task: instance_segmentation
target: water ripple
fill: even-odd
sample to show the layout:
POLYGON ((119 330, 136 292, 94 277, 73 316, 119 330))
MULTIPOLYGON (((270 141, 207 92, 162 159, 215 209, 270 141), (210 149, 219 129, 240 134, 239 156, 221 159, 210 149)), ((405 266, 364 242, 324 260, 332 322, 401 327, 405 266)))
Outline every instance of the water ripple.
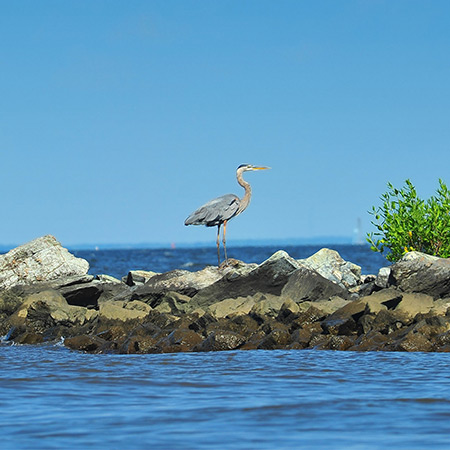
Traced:
POLYGON ((44 346, 0 346, 0 430, 2 434, 2 448, 8 449, 146 449, 295 449, 376 449, 395 447, 399 449, 449 449, 450 420, 450 356, 446 354, 361 353, 320 351, 259 351, 158 355, 85 355, 71 352, 64 348, 44 346))

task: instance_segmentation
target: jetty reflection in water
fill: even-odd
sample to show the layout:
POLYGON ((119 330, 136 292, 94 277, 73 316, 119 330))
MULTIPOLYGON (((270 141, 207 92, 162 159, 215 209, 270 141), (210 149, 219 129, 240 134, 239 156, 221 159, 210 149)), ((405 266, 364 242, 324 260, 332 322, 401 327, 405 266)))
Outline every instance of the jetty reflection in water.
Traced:
POLYGON ((408 449, 450 449, 450 355, 435 353, 366 353, 319 351, 235 351, 231 352, 148 355, 91 355, 72 352, 61 346, 4 346, 0 347, 0 383, 2 448, 7 449, 197 449, 378 449, 387 448, 408 449))

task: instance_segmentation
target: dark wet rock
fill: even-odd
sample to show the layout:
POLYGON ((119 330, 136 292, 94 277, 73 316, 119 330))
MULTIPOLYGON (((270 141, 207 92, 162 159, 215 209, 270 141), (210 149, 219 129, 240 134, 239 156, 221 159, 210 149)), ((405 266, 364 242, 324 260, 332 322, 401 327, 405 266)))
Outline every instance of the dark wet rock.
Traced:
POLYGON ((143 354, 152 353, 162 353, 162 349, 157 345, 158 339, 148 335, 146 336, 133 336, 129 338, 124 342, 120 348, 120 353, 133 354, 139 353, 143 354))
POLYGON ((364 334, 368 333, 373 330, 375 317, 373 314, 369 314, 365 313, 358 321, 357 324, 358 329, 359 327, 359 332, 364 334))
POLYGON ((361 301, 354 301, 341 308, 323 320, 321 324, 325 333, 339 335, 351 335, 357 333, 357 321, 363 316, 366 306, 365 302, 361 301))
POLYGON ((433 346, 429 339, 419 332, 409 332, 406 336, 392 344, 391 349, 395 351, 416 352, 428 352, 432 350, 433 346))
POLYGON ((327 349, 327 346, 330 339, 330 335, 316 334, 310 340, 308 348, 320 350, 321 349, 327 349))
POLYGON ((240 347, 245 343, 246 339, 243 335, 229 330, 216 330, 209 335, 200 345, 196 346, 194 350, 200 352, 215 351, 234 350, 240 347))
POLYGON ((338 296, 345 299, 349 298, 350 296, 349 292, 345 289, 337 284, 325 278, 317 272, 305 267, 300 267, 291 274, 288 281, 281 291, 281 296, 284 298, 289 298, 296 302, 327 300, 334 296, 338 296))
POLYGON ((356 340, 353 346, 352 346, 347 350, 358 351, 372 351, 383 350, 389 341, 389 336, 373 330, 359 336, 356 340))
POLYGON ((32 345, 39 344, 44 342, 44 338, 43 334, 29 331, 27 331, 14 338, 14 342, 17 344, 25 344, 32 345))
MULTIPOLYGON (((311 306, 308 310, 284 319, 280 316, 277 319, 286 325, 292 334, 296 329, 302 328, 310 324, 313 324, 322 321, 327 315, 320 310, 311 306)), ((321 326, 320 328, 321 332, 322 330, 321 326)))
POLYGON ((373 331, 377 331, 383 334, 387 335, 395 332, 406 326, 407 326, 411 323, 411 319, 403 313, 398 311, 386 310, 380 310, 375 316, 372 323, 371 328, 373 331))
POLYGON ((284 321, 289 322, 294 319, 297 318, 300 312, 300 309, 297 303, 296 303, 290 299, 286 299, 283 303, 278 314, 277 319, 278 320, 282 322, 284 321))
POLYGON ((181 352, 185 352, 190 351, 196 346, 202 342, 203 338, 196 332, 190 329, 182 328, 183 329, 178 328, 173 331, 166 337, 162 338, 156 345, 161 348, 161 351, 165 353, 181 352))
POLYGON ((260 344, 267 334, 262 331, 263 330, 258 329, 258 330, 254 332, 248 337, 247 338, 246 342, 238 349, 242 350, 254 350, 258 349, 260 344))
POLYGON ((32 241, 16 248, 3 255, 0 255, 0 289, 8 289, 13 286, 19 284, 29 284, 42 281, 47 281, 74 275, 83 275, 87 273, 89 268, 88 262, 83 259, 75 257, 56 240, 53 236, 47 235, 32 241))
POLYGON ((350 336, 330 335, 328 340, 323 343, 320 348, 323 349, 339 351, 343 351, 347 350, 355 344, 356 336, 350 336))
POLYGON ((449 330, 435 336, 433 340, 435 350, 437 351, 450 352, 450 330, 449 330))
MULTIPOLYGON (((185 320, 183 321, 188 322, 185 326, 188 328, 200 333, 207 329, 210 325, 217 322, 217 319, 210 314, 206 313, 200 316, 194 313, 186 316, 179 320, 185 320)), ((178 326, 178 322, 174 325, 178 326)))
POLYGON ((169 334, 169 332, 162 330, 157 324, 150 322, 146 322, 134 327, 127 335, 125 339, 121 338, 118 339, 119 349, 120 353, 126 353, 130 354, 139 353, 161 353, 162 349, 157 344, 160 340, 169 334))
POLYGON ((287 299, 273 295, 267 294, 265 295, 254 296, 257 300, 254 305, 250 310, 249 315, 260 323, 264 322, 267 317, 277 317, 283 305, 287 299))
POLYGON ((67 286, 62 287, 58 290, 65 298, 70 305, 80 306, 87 307, 96 308, 98 305, 98 300, 100 296, 103 291, 103 286, 101 282, 97 280, 93 280, 93 281, 85 283, 74 284, 67 286))
POLYGON ((271 329, 271 331, 263 338, 261 342, 258 346, 259 349, 267 349, 267 350, 284 348, 289 345, 292 341, 289 331, 286 327, 278 326, 271 329))
POLYGON ((392 266, 391 273, 390 282, 403 291, 410 292, 424 293, 435 298, 450 296, 450 259, 436 257, 417 252, 409 252, 399 261, 392 266))
POLYGON ((258 330, 259 326, 258 322, 248 315, 239 315, 241 316, 236 316, 231 319, 231 321, 236 327, 244 336, 249 336, 258 330))
POLYGON ((82 335, 65 339, 64 344, 67 347, 73 350, 92 353, 101 353, 106 352, 110 349, 111 345, 106 341, 96 336, 82 335))
POLYGON ((292 332, 291 337, 292 342, 296 342, 300 344, 302 348, 307 348, 311 342, 312 338, 318 335, 322 335, 323 331, 320 323, 316 322, 317 323, 305 323, 301 328, 297 328, 296 330, 292 332))

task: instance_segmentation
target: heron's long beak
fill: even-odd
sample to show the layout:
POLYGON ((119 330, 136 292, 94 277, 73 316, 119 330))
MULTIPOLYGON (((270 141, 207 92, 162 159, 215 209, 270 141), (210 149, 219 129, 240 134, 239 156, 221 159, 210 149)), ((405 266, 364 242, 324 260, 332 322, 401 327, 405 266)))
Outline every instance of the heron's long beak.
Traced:
POLYGON ((256 170, 261 170, 272 169, 269 167, 254 167, 251 169, 256 170))

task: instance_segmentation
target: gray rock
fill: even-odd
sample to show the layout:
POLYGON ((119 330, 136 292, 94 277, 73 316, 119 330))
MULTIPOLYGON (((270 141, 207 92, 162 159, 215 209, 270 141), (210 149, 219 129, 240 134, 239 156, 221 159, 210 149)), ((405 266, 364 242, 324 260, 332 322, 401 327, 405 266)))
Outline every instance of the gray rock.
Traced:
POLYGON ((58 290, 65 298, 70 305, 73 305, 87 307, 98 307, 98 300, 103 291, 103 285, 100 281, 96 280, 91 280, 93 281, 74 284, 67 285, 60 288, 58 290))
POLYGON ((143 285, 137 286, 133 294, 133 299, 137 299, 148 298, 169 291, 178 292, 185 295, 191 296, 195 295, 198 291, 207 287, 214 283, 218 280, 223 277, 223 273, 216 267, 207 267, 199 272, 192 272, 185 270, 176 270, 161 274, 156 275, 152 277, 143 285))
POLYGON ((315 271, 325 278, 333 282, 338 284, 343 288, 348 289, 361 284, 361 267, 355 264, 346 261, 341 257, 337 251, 325 248, 323 248, 308 258, 300 260, 298 262, 310 269, 315 271))
POLYGON ((177 292, 172 291, 168 291, 160 296, 157 300, 150 302, 151 306, 157 311, 161 313, 171 314, 176 315, 181 315, 185 313, 188 308, 189 303, 191 299, 190 297, 177 292))
POLYGON ((265 294, 280 295, 282 289, 289 277, 300 265, 284 251, 278 251, 265 261, 252 270, 236 272, 232 270, 228 271, 224 276, 213 284, 199 291, 192 299, 190 305, 193 308, 204 308, 212 304, 225 299, 252 296, 256 294, 265 294))
POLYGON ((251 296, 246 297, 239 297, 235 299, 225 299, 219 302, 213 304, 207 309, 213 316, 217 318, 221 318, 229 316, 234 316, 245 315, 249 313, 252 308, 255 304, 255 299, 251 296))
POLYGON ((105 284, 98 280, 95 280, 92 275, 83 275, 79 276, 70 276, 60 278, 46 282, 38 282, 26 285, 19 284, 14 286, 7 291, 9 297, 16 297, 22 299, 29 295, 34 294, 48 290, 55 290, 64 296, 68 303, 76 306, 91 307, 97 307, 99 297, 103 292, 103 286, 115 286, 116 290, 119 285, 111 283, 105 284))
POLYGON ((138 309, 135 302, 127 308, 124 302, 118 301, 108 301, 100 304, 99 311, 99 318, 102 319, 111 320, 126 321, 131 320, 142 319, 146 317, 150 313, 151 309, 149 306, 142 302, 139 302, 141 307, 138 309))
POLYGON ((306 311, 312 307, 316 308, 324 313, 324 314, 329 315, 333 313, 337 310, 348 304, 351 301, 342 298, 338 296, 333 296, 326 300, 322 300, 311 302, 313 301, 306 301, 298 304, 300 311, 306 311))
POLYGON ((279 314, 282 308, 287 302, 285 298, 279 296, 268 294, 260 295, 254 297, 257 299, 249 314, 260 321, 264 321, 264 317, 277 317, 279 314))
POLYGON ((288 281, 281 291, 281 296, 285 298, 290 298, 296 302, 328 300, 331 296, 338 296, 345 299, 349 298, 349 292, 338 284, 331 281, 325 278, 316 271, 303 266, 293 272, 290 276, 288 281))
POLYGON ((112 276, 105 274, 98 274, 100 275, 96 275, 95 278, 103 283, 122 284, 122 281, 112 276))
POLYGON ((102 290, 100 296, 97 301, 99 304, 105 301, 112 301, 110 300, 119 301, 130 301, 133 293, 133 288, 121 282, 110 282, 109 280, 106 282, 102 282, 101 285, 102 290))
POLYGON ((390 288, 375 292, 370 295, 366 296, 360 298, 360 301, 366 304, 366 308, 365 312, 369 314, 376 314, 382 310, 394 310, 399 304, 402 300, 402 292, 394 288, 390 288))
POLYGON ((58 292, 54 290, 46 290, 41 292, 32 294, 26 297, 18 309, 10 317, 9 322, 14 326, 28 325, 31 329, 42 331, 53 326, 61 324, 66 325, 82 325, 87 321, 93 320, 98 315, 97 311, 89 310, 85 308, 71 305, 69 305, 63 296, 58 292))
POLYGON ((375 280, 375 285, 380 288, 387 288, 389 285, 389 279, 391 272, 391 267, 383 267, 381 268, 380 268, 377 276, 375 280))
POLYGON ((437 298, 450 296, 450 259, 444 258, 440 258, 418 252, 409 252, 399 261, 392 266, 391 273, 391 282, 403 291, 410 292, 424 293, 430 295, 436 299, 437 298))
POLYGON ((75 257, 56 240, 53 236, 47 235, 16 248, 10 251, 4 255, 0 255, 0 289, 8 289, 13 286, 19 284, 29 284, 37 282, 54 280, 63 277, 85 275, 89 269, 89 265, 87 261, 83 259, 75 257))
POLYGON ((402 312, 411 317, 414 317, 418 314, 425 314, 431 311, 434 305, 433 297, 422 293, 404 293, 400 302, 396 307, 395 310, 396 311, 402 312))
POLYGON ((125 277, 123 277, 122 281, 129 286, 141 285, 144 284, 157 274, 158 276, 158 273, 150 271, 138 270, 132 270, 134 271, 129 271, 128 275, 125 277))

